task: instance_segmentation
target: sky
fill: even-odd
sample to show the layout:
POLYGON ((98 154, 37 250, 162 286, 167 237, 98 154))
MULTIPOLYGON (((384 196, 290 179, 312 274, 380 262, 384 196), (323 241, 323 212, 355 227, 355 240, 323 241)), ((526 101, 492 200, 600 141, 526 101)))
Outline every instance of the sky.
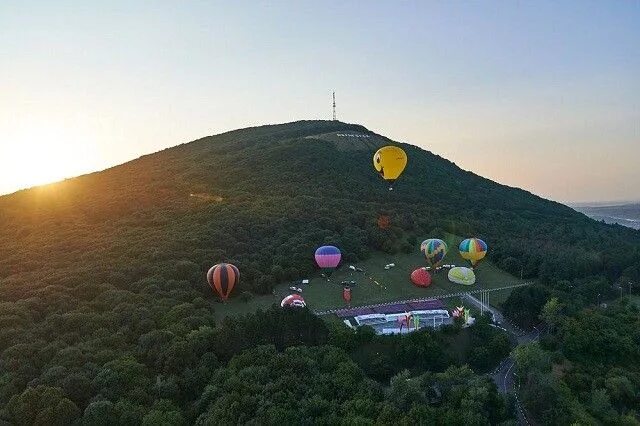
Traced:
POLYGON ((482 176, 561 202, 640 200, 640 1, 304 1, 225 2, 205 1, 60 1, 4 0, 0 4, 0 193, 106 168, 164 148, 236 128, 298 120, 331 118, 331 91, 336 90, 338 119, 359 124, 393 139, 420 146, 482 176))

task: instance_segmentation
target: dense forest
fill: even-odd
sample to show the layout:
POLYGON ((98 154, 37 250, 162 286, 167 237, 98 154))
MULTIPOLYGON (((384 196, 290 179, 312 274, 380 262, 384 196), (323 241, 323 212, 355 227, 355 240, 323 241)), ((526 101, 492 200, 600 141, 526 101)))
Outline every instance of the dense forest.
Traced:
POLYGON ((371 169, 371 157, 376 148, 391 141, 360 126, 331 121, 306 121, 239 130, 197 140, 97 173, 0 197, 0 418, 15 424, 84 424, 283 423, 385 423, 492 424, 514 421, 514 407, 484 375, 511 351, 510 339, 481 321, 469 330, 456 327, 404 337, 378 337, 365 329, 356 333, 317 318, 307 311, 292 312, 275 309, 215 323, 212 313, 217 306, 203 276, 214 262, 227 261, 240 267, 242 279, 234 294, 270 294, 275 284, 315 272, 312 251, 323 242, 340 246, 347 262, 365 259, 377 250, 389 253, 415 250, 418 239, 447 233, 479 236, 490 244, 490 260, 514 275, 537 279, 538 285, 515 291, 504 306, 505 313, 524 328, 543 322, 548 328, 540 344, 516 351, 525 406, 543 423, 606 422, 609 418, 632 423, 638 410, 640 383, 636 362, 639 346, 637 309, 630 303, 601 310, 597 305, 618 295, 620 284, 636 293, 640 279, 640 231, 598 223, 567 207, 479 177, 434 154, 403 143, 410 164, 392 192, 371 169), (541 405, 535 394, 551 389, 558 399, 541 405), (377 220, 382 215, 390 217, 390 226, 380 229, 377 220), (613 343, 621 349, 592 349, 613 343), (601 405, 611 411, 605 417, 597 412, 601 405), (359 139, 338 134, 367 135, 359 139))

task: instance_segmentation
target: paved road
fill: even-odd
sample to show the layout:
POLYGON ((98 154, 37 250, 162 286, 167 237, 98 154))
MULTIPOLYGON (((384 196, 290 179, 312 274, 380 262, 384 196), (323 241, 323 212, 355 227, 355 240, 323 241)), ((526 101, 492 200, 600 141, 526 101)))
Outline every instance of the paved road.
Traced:
MULTIPOLYGON (((515 397, 516 414, 520 425, 529 425, 530 423, 527 418, 523 406, 520 401, 518 393, 515 387, 516 378, 515 377, 515 360, 510 356, 502 361, 496 369, 492 372, 491 376, 497 387, 499 392, 504 394, 513 393, 515 397)), ((539 340, 540 332, 537 328, 527 334, 507 321, 502 324, 506 327, 504 329, 514 335, 519 345, 524 344, 539 340)))

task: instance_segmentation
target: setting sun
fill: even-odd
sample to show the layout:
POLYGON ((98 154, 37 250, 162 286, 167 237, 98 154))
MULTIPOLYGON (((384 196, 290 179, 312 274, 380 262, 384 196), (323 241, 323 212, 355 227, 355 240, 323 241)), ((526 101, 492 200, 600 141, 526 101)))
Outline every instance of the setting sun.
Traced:
POLYGON ((0 191, 21 189, 53 182, 85 173, 96 168, 97 156, 90 143, 84 143, 73 132, 54 126, 43 126, 38 128, 28 129, 20 129, 5 139, 10 142, 0 146, 0 157, 8 161, 4 161, 3 179, 0 183, 0 191))

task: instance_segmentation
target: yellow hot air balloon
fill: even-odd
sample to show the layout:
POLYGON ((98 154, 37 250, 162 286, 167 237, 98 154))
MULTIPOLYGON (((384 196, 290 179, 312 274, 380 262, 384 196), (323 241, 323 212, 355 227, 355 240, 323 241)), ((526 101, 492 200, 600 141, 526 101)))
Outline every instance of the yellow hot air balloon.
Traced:
MULTIPOLYGON (((375 153, 373 159, 374 169, 381 175, 383 179, 387 181, 392 185, 395 180, 401 175, 407 164, 407 155, 402 148, 395 146, 384 146, 375 153)), ((390 191, 392 188, 390 185, 390 191)))

